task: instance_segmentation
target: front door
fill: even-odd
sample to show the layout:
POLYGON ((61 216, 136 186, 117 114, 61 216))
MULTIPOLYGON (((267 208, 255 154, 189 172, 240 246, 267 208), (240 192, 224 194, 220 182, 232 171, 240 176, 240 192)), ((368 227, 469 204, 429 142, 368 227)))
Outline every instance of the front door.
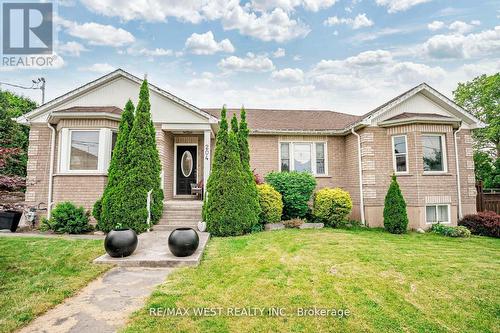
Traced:
POLYGON ((196 184, 197 176, 197 146, 177 146, 177 150, 176 171, 176 195, 191 195, 191 185, 192 183, 196 184))

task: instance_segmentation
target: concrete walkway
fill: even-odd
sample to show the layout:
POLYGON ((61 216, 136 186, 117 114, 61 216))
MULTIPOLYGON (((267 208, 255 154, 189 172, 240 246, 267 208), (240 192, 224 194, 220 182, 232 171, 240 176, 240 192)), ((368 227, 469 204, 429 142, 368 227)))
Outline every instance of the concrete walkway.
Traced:
POLYGON ((115 267, 96 280, 90 283, 75 296, 67 300, 33 321, 19 332, 56 333, 70 332, 81 333, 100 333, 115 332, 126 324, 128 318, 132 312, 141 308, 154 287, 164 281, 167 276, 172 270, 171 268, 147 268, 115 267))
POLYGON ((185 257, 175 257, 170 251, 168 247, 168 239, 171 231, 154 231, 142 233, 138 237, 139 241, 138 246, 132 255, 124 258, 112 258, 107 253, 94 260, 94 263, 109 264, 126 267, 170 267, 193 266, 199 265, 205 248, 209 239, 210 234, 206 232, 198 232, 199 238, 199 245, 197 250, 191 256, 185 257))

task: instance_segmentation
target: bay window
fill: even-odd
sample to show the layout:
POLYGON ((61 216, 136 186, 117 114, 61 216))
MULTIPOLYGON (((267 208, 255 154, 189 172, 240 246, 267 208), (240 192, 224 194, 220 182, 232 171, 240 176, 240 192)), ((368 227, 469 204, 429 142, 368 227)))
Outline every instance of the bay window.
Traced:
POLYGON ((422 134, 423 154, 423 164, 424 172, 430 173, 437 172, 447 172, 446 159, 446 155, 444 135, 434 134, 422 134))
POLYGON ((408 167, 407 144, 407 135, 400 135, 392 137, 393 155, 393 162, 394 172, 399 173, 404 173, 408 172, 408 167))
POLYGON ((70 131, 71 141, 69 170, 98 170, 99 137, 99 131, 80 131, 70 131))
POLYGON ((280 142, 280 171, 290 171, 309 172, 315 175, 326 175, 327 166, 326 165, 327 158, 326 157, 326 142, 280 142))
POLYGON ((59 165, 59 173, 106 174, 111 159, 112 151, 116 142, 116 132, 108 128, 71 129, 67 128, 62 128, 60 134, 59 165))

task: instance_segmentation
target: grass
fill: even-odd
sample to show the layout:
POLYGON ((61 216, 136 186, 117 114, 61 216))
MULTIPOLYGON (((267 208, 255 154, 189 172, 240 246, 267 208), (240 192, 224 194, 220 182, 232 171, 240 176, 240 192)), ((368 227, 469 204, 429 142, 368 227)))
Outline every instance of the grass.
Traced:
POLYGON ((392 235, 378 230, 323 230, 289 230, 266 232, 240 237, 211 239, 200 267, 177 270, 156 289, 143 309, 134 314, 124 332, 362 332, 500 332, 500 239, 477 237, 467 239, 455 239, 429 234, 392 235), (285 308, 287 316, 228 316, 227 307, 285 308), (344 318, 319 316, 301 317, 293 315, 299 307, 349 309, 350 315, 344 318), (190 312, 188 316, 150 316, 150 308, 188 308, 190 312), (222 308, 222 316, 195 316, 191 310, 198 307, 222 308))
POLYGON ((25 325, 36 317, 74 294, 80 289, 108 268, 107 266, 91 264, 91 261, 103 252, 102 241, 94 240, 51 239, 47 238, 19 238, 1 237, 0 242, 0 332, 10 332, 25 325))

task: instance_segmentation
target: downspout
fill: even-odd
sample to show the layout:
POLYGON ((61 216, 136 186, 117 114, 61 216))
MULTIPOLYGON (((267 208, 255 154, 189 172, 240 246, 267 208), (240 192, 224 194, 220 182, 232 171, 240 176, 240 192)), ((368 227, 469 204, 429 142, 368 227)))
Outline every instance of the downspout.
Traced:
MULTIPOLYGON (((50 158, 49 175, 48 192, 47 215, 47 219, 50 219, 51 215, 51 209, 53 202, 52 203, 53 199, 52 197, 53 193, 53 177, 54 161, 55 149, 56 129, 48 121, 47 125, 51 130, 51 137, 50 158)), ((48 120, 49 118, 50 120, 50 114, 49 116, 48 120)))
POLYGON ((357 137, 358 147, 358 164, 359 180, 360 202, 361 221, 364 226, 365 224, 365 217, 364 206, 363 185, 362 167, 361 148, 361 140, 360 135, 355 132, 354 127, 350 129, 352 133, 353 134, 357 137))
POLYGON ((458 216, 460 220, 463 217, 462 210, 461 192, 460 179, 459 159, 458 154, 457 135, 463 128, 463 124, 461 123, 459 128, 458 130, 454 132, 454 149, 455 153, 456 171, 457 186, 458 204, 458 216))

